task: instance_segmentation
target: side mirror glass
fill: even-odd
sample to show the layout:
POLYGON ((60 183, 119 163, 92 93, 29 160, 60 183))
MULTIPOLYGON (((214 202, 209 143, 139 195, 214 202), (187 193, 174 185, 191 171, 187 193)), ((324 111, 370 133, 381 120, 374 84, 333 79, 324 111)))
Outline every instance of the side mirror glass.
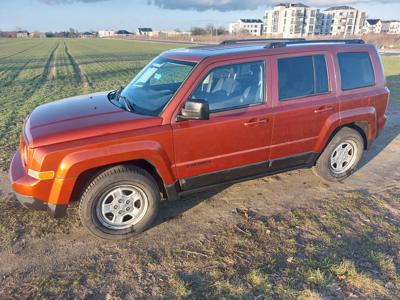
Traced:
POLYGON ((188 99, 177 118, 178 121, 189 120, 208 120, 209 118, 209 104, 207 101, 200 99, 188 99))

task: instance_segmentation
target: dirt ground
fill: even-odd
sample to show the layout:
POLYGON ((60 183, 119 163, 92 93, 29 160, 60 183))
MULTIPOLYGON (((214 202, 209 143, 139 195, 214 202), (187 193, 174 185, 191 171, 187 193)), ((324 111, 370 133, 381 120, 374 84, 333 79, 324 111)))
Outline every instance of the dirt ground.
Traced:
MULTIPOLYGON (((2 173, 0 180, 0 200, 1 204, 0 223, 0 299, 18 297, 25 298, 123 298, 228 297, 245 297, 243 293, 235 294, 228 291, 217 293, 212 279, 207 283, 192 272, 190 280, 180 274, 181 266, 212 260, 221 242, 230 239, 225 237, 232 231, 248 232, 239 225, 242 214, 262 217, 266 219, 298 212, 312 213, 321 211, 325 205, 333 205, 342 198, 356 194, 374 197, 400 195, 400 164, 399 160, 400 138, 400 105, 392 104, 389 111, 389 119, 385 130, 370 150, 366 152, 360 169, 342 184, 325 183, 312 174, 312 170, 300 170, 249 181, 187 197, 181 201, 173 203, 163 203, 160 216, 152 228, 137 238, 122 242, 107 242, 94 238, 85 231, 79 223, 76 206, 68 210, 68 218, 58 221, 49 219, 45 213, 28 211, 20 207, 10 190, 7 175, 2 173), (204 286, 203 292, 193 287, 193 283, 204 286), (164 257, 175 257, 172 263, 164 257), (203 252, 192 249, 203 249, 203 252)), ((362 292, 334 292, 337 286, 329 291, 311 285, 307 298, 330 297, 334 298, 371 297, 375 295, 362 292)), ((283 294, 276 291, 272 294, 259 294, 265 297, 288 298, 305 294, 283 294)), ((393 206, 385 204, 396 220, 400 221, 400 211, 393 206)), ((399 272, 395 263, 395 277, 390 284, 398 280, 399 272)), ((395 294, 382 294, 382 298, 396 298, 395 294)), ((255 291, 247 298, 258 298, 255 291)), ((211 278, 217 278, 210 273, 211 278)), ((269 287, 263 287, 264 292, 269 287)))

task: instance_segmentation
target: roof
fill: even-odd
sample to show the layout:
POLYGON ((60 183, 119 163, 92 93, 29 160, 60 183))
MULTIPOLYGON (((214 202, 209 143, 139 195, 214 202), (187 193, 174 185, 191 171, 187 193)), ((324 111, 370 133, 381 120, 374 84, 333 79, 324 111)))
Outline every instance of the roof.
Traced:
POLYGON ((119 30, 114 33, 116 34, 129 34, 131 33, 126 30, 119 30))
POLYGON ((326 11, 341 10, 354 10, 354 8, 349 6, 334 6, 336 7, 331 7, 325 10, 326 11))
POLYGON ((366 20, 369 25, 375 25, 381 20, 379 19, 368 19, 366 20))
POLYGON ((306 8, 310 7, 306 5, 301 3, 278 3, 280 4, 276 4, 275 7, 279 6, 283 6, 287 8, 292 7, 299 7, 306 8))
POLYGON ((138 28, 139 31, 144 32, 152 32, 153 31, 152 28, 138 28))
POLYGON ((195 46, 197 47, 184 48, 169 50, 162 53, 162 56, 172 59, 194 62, 198 62, 209 57, 215 57, 227 55, 232 55, 244 53, 252 53, 255 55, 263 55, 267 52, 274 51, 299 51, 300 46, 308 48, 313 47, 318 47, 324 49, 328 47, 343 46, 343 43, 337 44, 327 44, 322 41, 320 43, 306 44, 288 45, 288 47, 276 48, 265 47, 271 43, 280 41, 276 40, 274 41, 260 41, 244 43, 233 43, 213 45, 195 46))
POLYGON ((262 23, 264 22, 260 19, 240 19, 241 22, 246 23, 262 23))

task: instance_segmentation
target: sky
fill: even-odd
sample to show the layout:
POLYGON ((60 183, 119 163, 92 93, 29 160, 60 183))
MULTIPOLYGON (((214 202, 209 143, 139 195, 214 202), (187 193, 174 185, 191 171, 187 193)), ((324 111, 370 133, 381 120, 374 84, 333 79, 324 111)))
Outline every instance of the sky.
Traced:
MULTIPOLYGON (((286 2, 281 0, 155 0, 0 0, 0 30, 7 30, 24 29, 30 31, 60 31, 74 28, 83 31, 107 29, 124 29, 134 32, 137 27, 151 27, 155 29, 175 29, 188 30, 193 26, 204 26, 211 23, 217 26, 227 27, 228 23, 241 18, 262 18, 264 11, 269 9, 278 2, 286 2)), ((299 2, 324 9, 336 5, 347 5, 366 10, 370 18, 393 19, 400 19, 400 0, 296 0, 299 2)))

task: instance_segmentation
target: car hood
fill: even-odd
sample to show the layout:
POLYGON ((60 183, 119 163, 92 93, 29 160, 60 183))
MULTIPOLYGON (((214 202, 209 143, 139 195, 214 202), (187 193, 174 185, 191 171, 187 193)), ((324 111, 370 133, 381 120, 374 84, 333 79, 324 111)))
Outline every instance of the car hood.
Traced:
POLYGON ((126 111, 112 104, 107 97, 108 91, 99 93, 69 98, 42 105, 33 110, 25 122, 24 132, 26 143, 32 148, 74 140, 115 133, 153 126, 160 125, 162 121, 160 117, 145 116, 126 111))

